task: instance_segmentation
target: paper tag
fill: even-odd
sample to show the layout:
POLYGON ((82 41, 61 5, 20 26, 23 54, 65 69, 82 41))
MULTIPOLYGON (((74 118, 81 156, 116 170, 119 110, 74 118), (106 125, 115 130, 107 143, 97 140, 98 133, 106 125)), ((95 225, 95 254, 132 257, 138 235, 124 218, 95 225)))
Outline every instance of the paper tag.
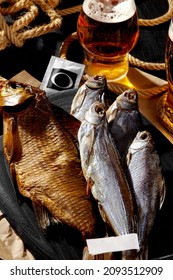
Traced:
POLYGON ((79 88, 79 84, 83 74, 85 66, 81 64, 64 59, 59 58, 54 56, 52 56, 49 63, 44 76, 42 82, 40 86, 40 89, 44 90, 48 96, 51 96, 56 94, 65 92, 79 88))
POLYGON ((89 252, 92 255, 102 254, 105 253, 122 251, 134 249, 139 250, 139 246, 138 237, 136 233, 130 233, 132 234, 128 234, 119 236, 108 237, 92 239, 88 239, 86 240, 89 252))

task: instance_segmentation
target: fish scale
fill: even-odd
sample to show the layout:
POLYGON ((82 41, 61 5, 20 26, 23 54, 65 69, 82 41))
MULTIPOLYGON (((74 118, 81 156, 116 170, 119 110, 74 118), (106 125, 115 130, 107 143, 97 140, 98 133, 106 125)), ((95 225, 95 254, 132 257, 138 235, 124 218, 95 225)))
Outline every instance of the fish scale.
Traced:
MULTIPOLYGON (((6 129, 4 132, 4 151, 6 155, 14 178, 21 194, 31 199, 34 204, 41 205, 56 220, 68 225, 69 226, 80 231, 83 239, 96 235, 96 215, 93 204, 86 193, 86 182, 81 170, 81 165, 78 150, 71 136, 59 123, 54 117, 49 103, 46 97, 38 94, 36 95, 33 94, 33 100, 28 108, 21 113, 14 113, 8 111, 4 116, 4 123, 8 128, 8 120, 11 116, 14 117, 14 127, 13 132, 6 129), (13 145, 8 142, 12 139, 13 145), (8 157, 9 151, 12 156, 8 157), (11 132, 12 138, 10 136, 11 132)), ((14 90, 11 94, 15 94, 14 90)))
POLYGON ((156 150, 154 142, 151 135, 148 131, 145 130, 141 132, 138 132, 132 143, 129 148, 127 156, 127 162, 133 185, 134 193, 136 198, 139 216, 138 229, 138 233, 140 249, 140 259, 148 259, 148 241, 149 235, 154 224, 156 216, 164 201, 165 197, 166 190, 166 186, 161 167, 159 156, 156 150))

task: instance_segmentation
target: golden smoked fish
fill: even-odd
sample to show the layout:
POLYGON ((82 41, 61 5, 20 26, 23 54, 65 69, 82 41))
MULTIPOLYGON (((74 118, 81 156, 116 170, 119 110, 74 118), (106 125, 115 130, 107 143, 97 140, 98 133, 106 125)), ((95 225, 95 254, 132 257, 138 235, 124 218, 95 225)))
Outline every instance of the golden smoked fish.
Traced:
POLYGON ((49 225, 48 216, 53 217, 53 219, 80 231, 83 238, 94 236, 96 229, 96 216, 93 204, 86 192, 86 182, 81 170, 81 164, 78 150, 73 141, 71 136, 56 119, 53 114, 51 104, 49 103, 45 93, 36 88, 22 84, 9 81, 0 85, 0 101, 3 108, 3 139, 4 151, 14 180, 17 184, 19 190, 22 195, 31 199, 34 205, 35 210, 39 213, 45 214, 45 218, 39 223, 44 229, 49 225))
POLYGON ((138 233, 140 252, 140 259, 148 259, 148 239, 149 235, 154 223, 156 216, 164 201, 166 189, 165 182, 161 169, 159 156, 155 148, 154 142, 150 133, 146 131, 138 132, 129 149, 127 157, 127 162, 130 173, 132 180, 134 191, 136 198, 139 216, 139 226, 138 233))
MULTIPOLYGON (((98 206, 103 219, 110 227, 113 231, 115 235, 122 235, 132 233, 136 233, 137 227, 136 220, 137 218, 135 210, 135 204, 133 194, 127 181, 119 156, 112 139, 111 135, 108 130, 108 125, 106 119, 105 107, 103 103, 96 101, 91 106, 85 117, 85 121, 82 121, 78 134, 79 146, 80 153, 83 172, 88 184, 88 190, 90 189, 93 196, 98 203, 98 206)), ((136 250, 128 251, 123 251, 123 259, 138 259, 136 250)))

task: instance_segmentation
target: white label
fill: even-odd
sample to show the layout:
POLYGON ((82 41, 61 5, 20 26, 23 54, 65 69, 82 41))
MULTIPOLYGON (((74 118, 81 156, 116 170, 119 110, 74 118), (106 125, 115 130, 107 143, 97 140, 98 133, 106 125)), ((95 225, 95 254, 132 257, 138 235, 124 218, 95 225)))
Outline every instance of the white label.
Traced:
POLYGON ((88 239, 86 240, 89 252, 92 255, 102 254, 105 253, 122 251, 135 249, 138 250, 139 250, 139 246, 138 237, 136 233, 131 233, 133 234, 129 234, 118 236, 108 237, 92 239, 88 239))
POLYGON ((87 15, 93 19, 102 22, 113 23, 122 22, 132 17, 136 11, 136 7, 135 2, 134 0, 117 0, 116 4, 112 4, 116 1, 108 0, 85 0, 83 4, 83 9, 86 14, 87 15))
POLYGON ((58 57, 52 56, 50 60, 44 76, 42 82, 40 86, 40 89, 44 90, 46 93, 48 97, 49 97, 55 94, 56 95, 59 93, 69 92, 70 90, 77 89, 78 87, 84 71, 85 65, 81 64, 71 61, 64 59, 62 59, 58 57))

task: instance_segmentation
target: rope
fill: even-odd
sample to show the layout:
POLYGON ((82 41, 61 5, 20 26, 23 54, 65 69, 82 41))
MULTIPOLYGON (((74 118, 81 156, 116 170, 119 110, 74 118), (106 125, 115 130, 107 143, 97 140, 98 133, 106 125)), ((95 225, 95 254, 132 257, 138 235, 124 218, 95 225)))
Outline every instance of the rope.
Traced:
POLYGON ((170 20, 170 19, 173 15, 173 1, 171 0, 167 0, 168 2, 168 11, 163 15, 156 18, 150 19, 139 19, 139 25, 142 26, 152 26, 159 25, 169 20, 170 20))
POLYGON ((147 70, 165 70, 165 63, 157 63, 147 62, 140 60, 129 54, 128 59, 129 57, 129 62, 131 66, 135 66, 139 68, 141 68, 147 70))
POLYGON ((59 14, 62 16, 64 16, 74 13, 80 12, 81 8, 81 5, 76 5, 78 6, 71 7, 67 9, 59 10, 59 14))
MULTIPOLYGON (((166 92, 168 87, 166 82, 162 87, 158 86, 150 88, 144 89, 137 89, 138 94, 140 98, 147 99, 149 99, 157 95, 162 94, 166 92)), ((114 92, 119 95, 120 94, 124 92, 126 90, 130 88, 126 86, 119 83, 109 82, 108 83, 108 89, 113 92, 114 92)))
POLYGON ((11 45, 11 43, 18 47, 22 47, 24 44, 26 39, 28 39, 42 35, 54 30, 60 28, 62 23, 62 17, 55 8, 59 4, 59 0, 33 0, 35 1, 27 0, 13 0, 9 1, 1 1, 0 4, 0 51, 11 45), (39 26, 31 27, 30 23, 31 24, 36 18, 39 15, 40 9, 48 16, 50 21, 47 23, 40 24, 39 26), (5 16, 9 15, 12 19, 13 23, 9 25, 6 21, 5 16), (18 16, 14 20, 15 15, 20 12, 21 11, 20 17, 18 16), (3 2, 8 2, 6 6, 1 4, 5 3, 3 2))

